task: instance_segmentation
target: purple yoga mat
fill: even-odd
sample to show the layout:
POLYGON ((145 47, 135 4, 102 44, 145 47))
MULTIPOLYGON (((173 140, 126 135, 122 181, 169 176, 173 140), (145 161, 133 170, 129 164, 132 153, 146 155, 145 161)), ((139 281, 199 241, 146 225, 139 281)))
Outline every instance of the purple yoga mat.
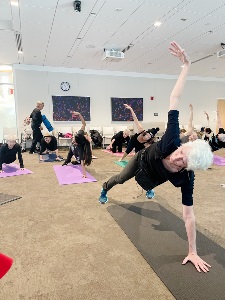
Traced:
POLYGON ((213 160, 213 164, 224 166, 225 166, 225 158, 223 157, 217 156, 219 155, 214 155, 213 160))
POLYGON ((82 175, 83 175, 82 168, 80 165, 73 166, 75 165, 64 166, 54 165, 54 170, 55 172, 60 185, 76 184, 81 183, 96 182, 97 180, 87 172, 86 171, 87 178, 83 178, 82 175))
POLYGON ((27 169, 21 170, 20 171, 20 166, 16 164, 12 163, 10 164, 3 164, 2 166, 2 170, 5 172, 1 173, 0 174, 0 178, 2 178, 16 176, 30 174, 34 173, 33 172, 27 169))

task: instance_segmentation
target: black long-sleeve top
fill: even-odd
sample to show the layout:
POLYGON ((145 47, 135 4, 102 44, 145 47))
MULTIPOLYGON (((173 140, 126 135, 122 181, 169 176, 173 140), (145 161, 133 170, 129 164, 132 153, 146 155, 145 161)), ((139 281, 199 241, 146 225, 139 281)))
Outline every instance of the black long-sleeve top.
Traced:
POLYGON ((118 145, 123 143, 127 143, 128 145, 130 138, 128 135, 125 139, 123 136, 123 131, 119 131, 118 133, 114 135, 111 139, 112 141, 114 138, 115 142, 114 140, 114 145, 118 145))
POLYGON ((182 204, 189 206, 193 206, 193 199, 194 179, 195 179, 193 170, 188 171, 185 169, 175 173, 171 173, 163 167, 162 159, 165 158, 176 150, 181 144, 179 133, 179 125, 178 118, 179 112, 176 110, 171 110, 168 114, 168 122, 167 129, 161 140, 158 142, 153 144, 152 146, 138 152, 139 158, 144 150, 144 161, 146 164, 146 169, 148 174, 152 181, 152 188, 159 185, 168 180, 176 187, 181 187, 182 197, 182 204))
POLYGON ((23 159, 22 160, 21 148, 19 144, 17 143, 14 145, 12 149, 10 149, 9 150, 8 145, 7 143, 3 145, 2 146, 0 149, 0 170, 2 170, 2 164, 4 163, 8 164, 14 162, 16 159, 16 154, 18 154, 18 159, 20 164, 20 168, 24 168, 23 159))
POLYGON ((40 110, 36 108, 35 108, 30 115, 31 120, 32 118, 31 126, 32 130, 38 129, 41 125, 42 121, 42 115, 40 110))
POLYGON ((137 140, 138 136, 142 133, 137 133, 135 134, 130 138, 127 148, 125 152, 128 154, 134 149, 135 149, 135 153, 136 153, 141 150, 145 148, 144 143, 141 143, 137 140))
POLYGON ((45 138, 42 138, 41 143, 41 149, 40 154, 42 154, 46 149, 50 151, 55 151, 57 148, 58 150, 57 141, 56 137, 52 136, 51 139, 50 143, 48 143, 43 139, 45 138))

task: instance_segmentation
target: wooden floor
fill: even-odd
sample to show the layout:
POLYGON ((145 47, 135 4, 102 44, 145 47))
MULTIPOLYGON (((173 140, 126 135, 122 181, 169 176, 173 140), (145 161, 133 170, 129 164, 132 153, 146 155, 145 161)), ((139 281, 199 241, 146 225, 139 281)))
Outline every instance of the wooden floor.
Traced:
MULTIPOLYGON (((102 183, 111 176, 121 171, 121 167, 113 163, 117 158, 100 150, 94 150, 94 155, 98 157, 88 168, 89 173, 96 178, 98 182, 63 186, 59 185, 52 166, 59 163, 39 163, 36 154, 31 155, 27 152, 23 154, 25 167, 33 171, 33 174, 0 179, 0 189, 1 193, 21 196, 21 199, 0 206, 1 252, 13 258, 14 263, 10 271, 0 281, 0 300, 59 300, 84 300, 88 299, 99 300, 120 300, 175 299, 127 237, 108 212, 106 207, 118 203, 127 203, 148 201, 133 179, 112 189, 108 194, 109 202, 103 206, 98 203, 98 199, 102 183)), ((196 177, 194 195, 194 203, 197 227, 202 232, 225 248, 225 189, 219 185, 225 183, 225 167, 213 165, 209 170, 196 172, 196 177)), ((168 182, 155 189, 156 195, 154 199, 180 217, 182 208, 180 190, 174 187, 168 182)), ((225 149, 215 153, 225 157, 225 149)), ((60 154, 65 157, 66 151, 60 154)))

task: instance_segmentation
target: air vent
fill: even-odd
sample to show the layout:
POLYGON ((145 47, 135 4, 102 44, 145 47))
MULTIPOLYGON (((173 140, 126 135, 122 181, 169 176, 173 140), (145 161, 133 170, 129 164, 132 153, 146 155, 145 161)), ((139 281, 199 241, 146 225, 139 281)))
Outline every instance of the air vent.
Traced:
POLYGON ((217 58, 221 58, 225 59, 225 49, 222 50, 218 52, 217 53, 217 58))
POLYGON ((117 62, 123 59, 124 57, 124 53, 120 51, 114 50, 105 50, 103 54, 102 60, 106 60, 113 61, 117 62))
POLYGON ((22 37, 20 33, 18 32, 15 33, 17 48, 19 53, 23 52, 22 45, 22 37))

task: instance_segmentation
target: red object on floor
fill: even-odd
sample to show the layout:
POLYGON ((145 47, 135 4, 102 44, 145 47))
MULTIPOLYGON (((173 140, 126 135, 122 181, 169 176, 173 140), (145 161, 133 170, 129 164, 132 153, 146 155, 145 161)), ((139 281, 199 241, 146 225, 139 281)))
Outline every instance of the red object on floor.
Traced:
POLYGON ((0 279, 8 272, 12 265, 13 261, 13 259, 1 253, 0 254, 0 279))

